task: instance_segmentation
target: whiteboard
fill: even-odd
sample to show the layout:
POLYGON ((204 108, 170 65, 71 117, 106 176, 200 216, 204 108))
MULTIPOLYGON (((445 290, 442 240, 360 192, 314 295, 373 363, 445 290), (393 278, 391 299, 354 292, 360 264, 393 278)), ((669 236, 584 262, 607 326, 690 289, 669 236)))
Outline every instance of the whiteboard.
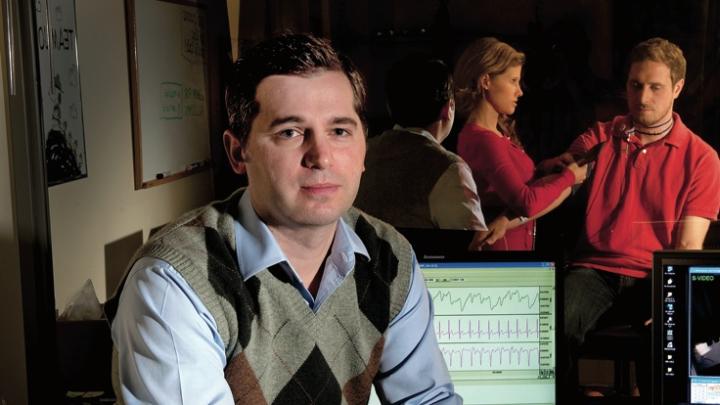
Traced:
POLYGON ((126 0, 133 121, 133 134, 135 182, 136 189, 162 184, 207 168, 210 162, 210 127, 208 107, 208 61, 206 49, 206 8, 202 2, 161 0, 126 0))

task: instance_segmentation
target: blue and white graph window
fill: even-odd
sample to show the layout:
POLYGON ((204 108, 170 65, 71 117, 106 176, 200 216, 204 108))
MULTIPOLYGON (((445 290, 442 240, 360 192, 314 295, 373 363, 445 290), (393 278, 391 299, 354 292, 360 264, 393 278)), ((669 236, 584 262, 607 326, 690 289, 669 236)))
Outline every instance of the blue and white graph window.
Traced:
MULTIPOLYGON (((690 345, 689 362, 689 371, 691 402, 695 404, 715 404, 720 403, 720 267, 690 267, 689 272, 689 312, 690 326, 688 330, 690 345)), ((668 325, 667 330, 669 334, 672 329, 668 325)), ((666 374, 672 365, 667 365, 666 374)))
POLYGON ((420 265, 435 307, 434 327, 439 344, 457 391, 463 396, 466 404, 555 404, 556 337, 555 266, 550 262, 480 262, 453 263, 421 262, 420 265))

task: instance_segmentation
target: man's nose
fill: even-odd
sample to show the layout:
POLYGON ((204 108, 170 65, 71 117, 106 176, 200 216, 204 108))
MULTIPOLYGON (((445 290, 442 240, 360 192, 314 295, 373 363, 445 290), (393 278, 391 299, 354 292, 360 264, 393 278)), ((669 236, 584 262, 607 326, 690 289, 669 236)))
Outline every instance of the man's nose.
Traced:
POLYGON ((647 88, 648 87, 643 87, 643 88, 639 90, 638 99, 639 100, 641 104, 646 105, 650 104, 651 96, 652 94, 651 89, 647 88))
POLYGON ((329 138, 326 136, 320 135, 316 133, 312 133, 310 136, 306 137, 306 148, 303 160, 303 166, 315 169, 324 169, 330 166, 332 161, 332 149, 329 138))

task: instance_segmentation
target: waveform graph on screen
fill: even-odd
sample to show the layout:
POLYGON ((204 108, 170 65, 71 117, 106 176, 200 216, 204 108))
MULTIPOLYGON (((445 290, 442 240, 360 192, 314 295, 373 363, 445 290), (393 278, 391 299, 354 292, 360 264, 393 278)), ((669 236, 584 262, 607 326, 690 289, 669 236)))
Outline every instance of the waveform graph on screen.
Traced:
MULTIPOLYGON (((429 291, 435 308, 433 324, 441 352, 450 371, 466 375, 476 372, 511 373, 521 371, 533 373, 541 378, 554 376, 555 363, 554 350, 554 282, 551 277, 547 283, 529 282, 528 271, 514 277, 511 269, 502 269, 489 279, 475 278, 466 269, 463 277, 449 277, 451 269, 425 271, 429 291)), ((489 273, 483 270, 480 275, 489 273)))
POLYGON ((542 309, 549 297, 542 297, 540 286, 524 287, 503 286, 482 288, 468 287, 430 288, 430 292, 435 308, 434 329, 444 357, 450 371, 530 370, 539 371, 543 365, 542 357, 551 358, 550 350, 541 343, 548 333, 548 323, 541 315, 542 309))
POLYGON ((541 263, 521 264, 473 263, 444 263, 433 267, 423 267, 423 272, 434 307, 433 328, 443 356, 456 388, 462 393, 467 404, 554 403, 555 365, 555 281, 554 268, 541 263))
POLYGON ((507 370, 539 370, 539 347, 537 343, 497 344, 474 344, 442 345, 441 350, 450 371, 491 371, 500 369, 507 370))
POLYGON ((435 332, 439 343, 474 343, 537 342, 540 338, 540 319, 539 314, 523 314, 519 315, 482 315, 468 316, 436 315, 434 319, 435 332))
POLYGON ((538 313, 539 303, 539 287, 522 287, 508 288, 504 287, 470 288, 458 287, 454 288, 435 288, 431 296, 433 300, 437 314, 490 314, 494 315, 524 313, 538 313))

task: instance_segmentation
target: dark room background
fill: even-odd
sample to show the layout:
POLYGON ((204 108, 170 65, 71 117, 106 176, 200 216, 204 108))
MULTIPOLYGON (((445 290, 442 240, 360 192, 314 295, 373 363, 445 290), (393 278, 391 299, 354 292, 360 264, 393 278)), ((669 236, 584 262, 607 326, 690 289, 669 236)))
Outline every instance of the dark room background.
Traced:
MULTIPOLYGON (((481 36, 495 36, 527 54, 527 60, 523 72, 523 95, 515 115, 520 136, 527 152, 537 162, 562 153, 574 138, 596 121, 603 121, 627 112, 624 92, 627 54, 637 42, 660 35, 683 48, 688 64, 685 88, 674 106, 686 125, 701 136, 717 150, 720 144, 720 3, 713 0, 376 0, 361 1, 341 0, 259 0, 240 3, 238 34, 238 52, 268 36, 284 31, 307 32, 330 38, 338 49, 350 56, 364 74, 368 88, 369 136, 374 136, 393 125, 386 110, 383 90, 385 73, 392 63, 407 53, 419 51, 433 54, 451 66, 468 43, 481 36)), ((537 248, 565 253, 572 246, 583 211, 580 203, 569 198, 561 208, 542 218, 538 226, 537 248)), ((453 133, 444 143, 446 149, 455 150, 456 135, 463 123, 463 117, 456 117, 453 133)), ((223 195, 224 189, 220 184, 215 191, 223 195)))
POLYGON ((720 4, 712 0, 433 0, 371 0, 367 1, 333 0, 318 1, 259 0, 240 3, 239 39, 240 49, 274 33, 289 30, 312 33, 331 38, 335 46, 351 57, 365 75, 369 90, 370 137, 391 125, 385 108, 383 89, 385 72, 396 59, 412 51, 428 51, 452 66, 466 44, 481 36, 496 36, 526 53, 527 61, 523 74, 524 92, 516 116, 527 152, 537 161, 564 151, 570 141, 591 123, 625 111, 624 91, 625 57, 634 44, 650 37, 661 36, 680 45, 689 63, 685 88, 675 107, 685 123, 717 149, 720 144, 720 17, 720 4))

